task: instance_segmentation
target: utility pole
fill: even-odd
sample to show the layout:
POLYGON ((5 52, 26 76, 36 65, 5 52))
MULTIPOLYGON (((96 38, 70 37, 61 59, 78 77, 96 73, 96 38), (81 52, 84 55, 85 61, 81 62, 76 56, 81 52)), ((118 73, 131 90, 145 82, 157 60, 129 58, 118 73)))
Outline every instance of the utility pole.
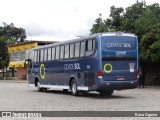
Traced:
POLYGON ((102 17, 102 13, 99 13, 100 22, 100 29, 99 28, 98 32, 101 32, 101 30, 99 30, 101 29, 103 25, 101 24, 103 24, 102 17))

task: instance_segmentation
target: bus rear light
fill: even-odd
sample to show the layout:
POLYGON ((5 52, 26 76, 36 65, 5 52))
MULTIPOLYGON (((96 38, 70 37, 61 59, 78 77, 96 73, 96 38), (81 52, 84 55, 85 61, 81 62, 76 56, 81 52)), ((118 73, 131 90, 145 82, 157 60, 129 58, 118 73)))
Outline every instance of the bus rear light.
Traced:
POLYGON ((98 76, 98 78, 102 78, 102 70, 99 70, 97 74, 98 76))

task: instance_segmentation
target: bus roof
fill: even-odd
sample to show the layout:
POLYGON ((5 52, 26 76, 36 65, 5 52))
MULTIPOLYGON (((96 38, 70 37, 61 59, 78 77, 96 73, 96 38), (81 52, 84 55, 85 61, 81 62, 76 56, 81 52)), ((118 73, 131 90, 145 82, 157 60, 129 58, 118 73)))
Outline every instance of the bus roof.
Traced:
POLYGON ((135 34, 129 33, 119 32, 116 32, 112 33, 103 33, 102 36, 127 36, 136 37, 135 34))
POLYGON ((32 50, 44 48, 50 47, 56 45, 54 46, 59 45, 69 43, 80 41, 85 39, 89 39, 94 38, 98 36, 116 36, 114 35, 121 36, 127 36, 136 37, 135 34, 130 33, 118 32, 107 32, 103 33, 98 33, 90 35, 77 38, 64 41, 60 42, 57 42, 52 44, 40 46, 33 48, 32 50))

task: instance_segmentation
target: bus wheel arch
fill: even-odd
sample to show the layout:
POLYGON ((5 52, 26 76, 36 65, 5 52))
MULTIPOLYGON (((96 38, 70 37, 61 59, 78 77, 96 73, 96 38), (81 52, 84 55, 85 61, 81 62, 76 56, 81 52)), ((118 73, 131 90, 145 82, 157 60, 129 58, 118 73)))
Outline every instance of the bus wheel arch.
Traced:
POLYGON ((71 90, 71 85, 72 81, 76 78, 72 76, 69 81, 69 87, 71 90))
POLYGON ((77 96, 79 95, 79 92, 77 88, 77 82, 75 78, 76 77, 71 77, 69 84, 72 94, 72 95, 77 96))
POLYGON ((35 87, 39 86, 38 85, 39 80, 37 76, 35 79, 35 87))
POLYGON ((37 91, 40 92, 41 92, 45 89, 41 87, 40 88, 40 83, 38 77, 36 77, 35 80, 35 87, 37 87, 37 91))

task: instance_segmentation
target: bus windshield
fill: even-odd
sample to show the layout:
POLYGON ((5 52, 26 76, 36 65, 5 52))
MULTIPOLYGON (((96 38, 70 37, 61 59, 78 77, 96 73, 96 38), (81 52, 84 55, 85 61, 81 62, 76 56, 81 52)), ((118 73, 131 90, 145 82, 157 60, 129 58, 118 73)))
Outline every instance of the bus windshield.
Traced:
POLYGON ((112 51, 125 51, 132 50, 136 50, 136 37, 128 36, 103 36, 102 39, 102 49, 105 51, 109 51, 107 50, 112 51))

